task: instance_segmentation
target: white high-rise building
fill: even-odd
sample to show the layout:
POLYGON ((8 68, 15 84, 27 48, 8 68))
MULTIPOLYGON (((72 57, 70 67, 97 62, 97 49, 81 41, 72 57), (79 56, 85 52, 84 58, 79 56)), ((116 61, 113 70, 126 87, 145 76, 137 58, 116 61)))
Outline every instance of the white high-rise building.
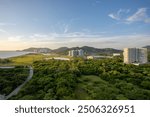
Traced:
POLYGON ((69 52, 69 56, 72 56, 73 57, 78 55, 78 51, 76 50, 70 50, 69 52))
POLYGON ((124 54, 124 63, 128 64, 132 63, 136 63, 143 64, 148 62, 147 57, 147 49, 145 48, 125 48, 124 51, 123 56, 124 54))
POLYGON ((79 49, 78 52, 78 56, 84 56, 84 51, 81 49, 79 49))
POLYGON ((75 57, 79 57, 84 56, 84 51, 81 49, 77 50, 70 50, 69 52, 69 56, 75 57))

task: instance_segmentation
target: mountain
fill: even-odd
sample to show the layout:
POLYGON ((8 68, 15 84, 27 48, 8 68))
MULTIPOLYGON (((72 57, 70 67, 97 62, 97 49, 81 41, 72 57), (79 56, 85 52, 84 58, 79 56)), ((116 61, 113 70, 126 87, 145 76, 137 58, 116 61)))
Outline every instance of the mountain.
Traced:
POLYGON ((87 54, 91 55, 100 54, 107 54, 120 53, 123 51, 111 48, 105 48, 101 49, 92 47, 84 46, 80 48, 83 49, 86 53, 87 54))
POLYGON ((70 49, 67 47, 60 47, 60 48, 52 50, 52 52, 57 53, 63 53, 64 51, 68 51, 70 49))
POLYGON ((92 55, 105 54, 105 55, 108 54, 116 53, 120 53, 123 51, 111 48, 106 48, 102 49, 86 46, 82 46, 84 47, 73 47, 71 48, 63 47, 53 50, 52 51, 52 52, 60 54, 64 54, 67 55, 69 50, 73 50, 80 49, 84 50, 84 52, 88 55, 92 55))
POLYGON ((48 48, 32 48, 24 49, 23 51, 35 52, 44 53, 52 53, 50 52, 54 53, 66 55, 68 55, 68 51, 71 50, 79 49, 83 49, 86 54, 89 55, 105 55, 103 54, 108 55, 115 53, 121 53, 122 51, 123 50, 119 50, 111 48, 103 48, 103 49, 86 46, 82 46, 84 47, 74 47, 70 48, 66 47, 61 47, 57 49, 52 50, 48 48))
POLYGON ((147 48, 149 52, 150 50, 150 45, 146 45, 148 46, 144 46, 143 48, 147 48))
POLYGON ((52 50, 48 48, 36 48, 32 47, 30 48, 22 50, 25 51, 32 52, 45 53, 50 53, 52 50))
POLYGON ((69 48, 69 50, 81 49, 85 51, 84 52, 88 55, 104 55, 105 54, 106 55, 116 53, 121 53, 122 51, 123 50, 119 50, 111 48, 105 48, 103 49, 86 46, 82 46, 84 47, 77 47, 69 48))

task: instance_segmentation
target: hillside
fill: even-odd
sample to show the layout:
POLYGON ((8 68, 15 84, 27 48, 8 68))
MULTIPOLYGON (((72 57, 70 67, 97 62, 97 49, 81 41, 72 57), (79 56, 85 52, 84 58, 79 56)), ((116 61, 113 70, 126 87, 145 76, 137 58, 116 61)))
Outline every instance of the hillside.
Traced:
POLYGON ((43 53, 52 53, 50 52, 54 53, 67 55, 69 50, 78 49, 83 49, 86 54, 89 55, 105 54, 120 53, 122 52, 122 50, 119 50, 111 48, 103 48, 103 49, 86 46, 82 46, 84 47, 74 47, 70 48, 66 47, 61 47, 57 49, 52 50, 48 48, 32 48, 24 49, 23 51, 37 52, 41 53, 45 52, 43 53))
POLYGON ((111 48, 105 48, 101 49, 92 47, 85 46, 80 48, 83 49, 86 53, 91 55, 92 54, 106 54, 119 53, 123 51, 111 48))
POLYGON ((48 53, 52 51, 51 49, 47 48, 36 48, 32 47, 30 48, 22 50, 24 51, 33 52, 44 53, 48 53))
POLYGON ((150 50, 150 45, 146 45, 148 46, 144 46, 143 48, 147 48, 149 52, 150 50))
POLYGON ((150 45, 148 45, 146 46, 143 47, 146 48, 150 49, 150 45))
POLYGON ((60 47, 60 48, 52 50, 52 52, 57 53, 62 53, 66 51, 68 51, 69 48, 67 47, 60 47))
POLYGON ((77 49, 83 49, 86 54, 89 55, 104 54, 106 54, 119 53, 123 51, 111 48, 107 48, 101 49, 87 46, 82 46, 84 47, 75 47, 69 48, 65 47, 57 49, 57 51, 55 50, 52 51, 60 54, 68 54, 69 49, 70 50, 77 49))

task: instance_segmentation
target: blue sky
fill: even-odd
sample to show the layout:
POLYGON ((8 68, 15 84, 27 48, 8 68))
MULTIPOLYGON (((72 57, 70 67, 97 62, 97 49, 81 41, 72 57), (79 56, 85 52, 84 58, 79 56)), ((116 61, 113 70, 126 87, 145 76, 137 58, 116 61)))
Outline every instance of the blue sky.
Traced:
POLYGON ((146 45, 150 45, 150 0, 0 0, 0 50, 11 50, 22 49, 30 47, 48 47, 52 49, 64 46, 70 47, 77 46, 91 46, 99 48, 117 48, 121 49, 125 47, 141 47, 146 45))

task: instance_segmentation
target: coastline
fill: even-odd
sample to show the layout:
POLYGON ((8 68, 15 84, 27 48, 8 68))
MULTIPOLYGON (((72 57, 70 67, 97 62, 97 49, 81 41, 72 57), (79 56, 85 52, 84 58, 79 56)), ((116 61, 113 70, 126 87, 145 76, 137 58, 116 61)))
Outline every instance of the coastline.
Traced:
POLYGON ((20 56, 32 53, 33 52, 21 51, 0 51, 0 59, 8 59, 8 58, 20 56))

